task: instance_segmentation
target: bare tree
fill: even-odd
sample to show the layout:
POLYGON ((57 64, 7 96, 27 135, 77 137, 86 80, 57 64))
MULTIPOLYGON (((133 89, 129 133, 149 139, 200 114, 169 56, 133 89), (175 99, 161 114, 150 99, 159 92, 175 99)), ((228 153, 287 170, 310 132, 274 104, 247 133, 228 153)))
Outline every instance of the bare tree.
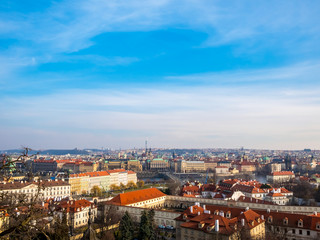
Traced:
MULTIPOLYGON (((32 194, 18 193, 14 193, 7 191, 1 191, 0 196, 0 207, 6 211, 6 213, 9 217, 9 223, 4 226, 0 231, 0 238, 6 238, 10 237, 14 239, 31 239, 40 234, 45 238, 50 239, 46 233, 48 224, 48 217, 51 214, 49 210, 44 208, 40 203, 42 191, 44 190, 44 186, 42 182, 38 180, 37 184, 37 190, 32 194)), ((0 166, 0 177, 6 182, 10 181, 12 176, 12 171, 14 168, 15 163, 22 161, 25 165, 25 159, 33 156, 28 154, 32 149, 25 147, 20 155, 14 160, 8 155, 4 155, 2 159, 2 163, 0 166)))

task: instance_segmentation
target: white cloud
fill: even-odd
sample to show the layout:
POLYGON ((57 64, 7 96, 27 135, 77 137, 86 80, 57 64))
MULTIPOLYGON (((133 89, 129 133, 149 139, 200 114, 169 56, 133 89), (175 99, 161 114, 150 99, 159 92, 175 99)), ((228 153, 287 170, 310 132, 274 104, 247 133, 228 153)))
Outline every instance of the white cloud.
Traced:
MULTIPOLYGON (((320 118, 320 90, 319 85, 308 85, 297 87, 282 86, 276 84, 272 87, 264 88, 259 86, 244 87, 240 88, 236 85, 222 85, 211 85, 174 88, 151 89, 147 88, 139 89, 127 89, 120 86, 118 90, 110 89, 88 90, 67 90, 48 95, 35 97, 5 98, 0 105, 4 113, 0 119, 3 125, 12 125, 23 126, 27 129, 35 129, 43 140, 51 136, 47 133, 41 133, 41 129, 69 136, 68 141, 61 139, 55 143, 72 147, 80 141, 69 139, 75 138, 79 135, 83 136, 82 145, 103 145, 128 147, 137 141, 143 144, 143 140, 147 135, 151 138, 154 146, 177 147, 237 147, 241 146, 261 148, 303 148, 307 146, 318 149, 320 127, 318 123, 320 118), (94 141, 86 140, 86 133, 90 140, 92 135, 97 135, 94 141), (12 116, 18 113, 19 118, 12 120, 12 116)), ((285 76, 287 71, 291 73, 291 68, 287 67, 282 69, 285 76)), ((234 73, 225 73, 222 78, 229 78, 234 73)), ((273 70, 264 70, 264 72, 274 76, 273 70)), ((313 68, 304 67, 305 72, 309 72, 313 68)), ((299 77, 302 73, 301 69, 295 72, 299 77)), ((249 70, 248 75, 254 76, 249 70)))

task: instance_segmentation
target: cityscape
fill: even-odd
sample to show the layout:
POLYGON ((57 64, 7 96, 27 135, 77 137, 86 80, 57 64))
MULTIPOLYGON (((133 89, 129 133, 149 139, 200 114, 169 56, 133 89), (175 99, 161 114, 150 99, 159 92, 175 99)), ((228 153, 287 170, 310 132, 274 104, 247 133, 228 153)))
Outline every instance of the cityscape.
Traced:
POLYGON ((9 240, 246 240, 320 240, 320 2, 316 0, 253 1, 167 0, 38 0, 34 1, 0 0, 0 239, 9 240))
POLYGON ((65 233, 60 233, 61 239, 126 239, 144 236, 152 237, 156 239, 280 239, 318 239, 320 234, 320 151, 308 149, 293 151, 238 149, 159 149, 149 148, 146 141, 146 149, 110 150, 91 149, 87 150, 74 149, 68 150, 45 150, 40 153, 27 148, 21 150, 1 151, 1 179, 0 187, 2 202, 1 234, 10 238, 20 238, 24 228, 21 224, 27 220, 28 238, 36 239, 41 238, 44 233, 54 240, 58 229, 65 229, 65 233), (151 209, 153 214, 150 227, 141 225, 143 216, 149 216, 151 209), (125 229, 128 219, 132 222, 132 229, 125 229), (141 226, 133 231, 135 223, 141 226))

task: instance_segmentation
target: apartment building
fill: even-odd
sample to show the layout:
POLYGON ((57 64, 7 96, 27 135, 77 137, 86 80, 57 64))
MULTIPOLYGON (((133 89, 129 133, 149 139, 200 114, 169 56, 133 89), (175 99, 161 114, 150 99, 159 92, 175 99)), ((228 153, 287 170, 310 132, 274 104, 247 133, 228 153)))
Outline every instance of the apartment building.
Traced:
POLYGON ((77 195, 88 192, 90 188, 89 183, 90 185, 89 179, 89 175, 88 175, 85 173, 80 173, 78 174, 70 174, 68 180, 71 187, 71 191, 72 195, 77 195))
POLYGON ((97 207, 92 203, 84 199, 80 199, 82 200, 66 200, 59 202, 56 208, 56 214, 62 218, 62 216, 65 212, 67 214, 68 224, 69 226, 73 226, 73 228, 77 228, 85 226, 87 226, 89 218, 90 216, 92 223, 97 216, 97 207))
POLYGON ((137 176, 135 172, 131 171, 127 171, 123 169, 117 169, 113 170, 103 171, 90 172, 75 174, 71 174, 69 177, 69 182, 71 186, 71 190, 72 194, 80 195, 84 192, 86 193, 90 192, 93 187, 97 186, 101 188, 105 191, 109 191, 112 184, 119 186, 121 183, 125 185, 130 181, 137 183, 137 176))
POLYGON ((236 209, 216 209, 216 206, 207 206, 205 205, 201 206, 198 202, 195 205, 190 207, 186 210, 178 217, 176 219, 176 239, 218 239, 228 240, 243 239, 265 239, 265 220, 260 214, 250 209, 241 212, 236 209))
POLYGON ((278 172, 274 172, 269 175, 267 175, 267 181, 271 183, 276 183, 287 182, 294 178, 295 176, 293 172, 289 171, 282 171, 278 172))
POLYGON ((0 183, 0 194, 16 197, 17 201, 20 197, 24 196, 24 199, 32 200, 38 200, 55 199, 60 200, 70 196, 71 190, 70 184, 64 181, 51 181, 53 180, 44 181, 40 180, 39 182, 30 182, 24 181, 12 182, 8 183, 6 182, 0 183))

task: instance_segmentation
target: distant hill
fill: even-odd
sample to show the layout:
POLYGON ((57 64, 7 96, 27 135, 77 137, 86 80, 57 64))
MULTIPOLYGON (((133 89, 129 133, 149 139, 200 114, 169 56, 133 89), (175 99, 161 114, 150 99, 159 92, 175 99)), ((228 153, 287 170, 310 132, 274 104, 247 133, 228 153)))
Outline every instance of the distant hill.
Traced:
MULTIPOLYGON (((57 155, 64 155, 68 154, 73 155, 83 155, 92 153, 93 151, 92 149, 88 150, 70 149, 50 149, 46 150, 33 150, 29 152, 30 155, 34 154, 38 154, 57 155)), ((0 153, 13 154, 21 154, 23 150, 21 149, 12 149, 10 150, 0 150, 0 153)))

